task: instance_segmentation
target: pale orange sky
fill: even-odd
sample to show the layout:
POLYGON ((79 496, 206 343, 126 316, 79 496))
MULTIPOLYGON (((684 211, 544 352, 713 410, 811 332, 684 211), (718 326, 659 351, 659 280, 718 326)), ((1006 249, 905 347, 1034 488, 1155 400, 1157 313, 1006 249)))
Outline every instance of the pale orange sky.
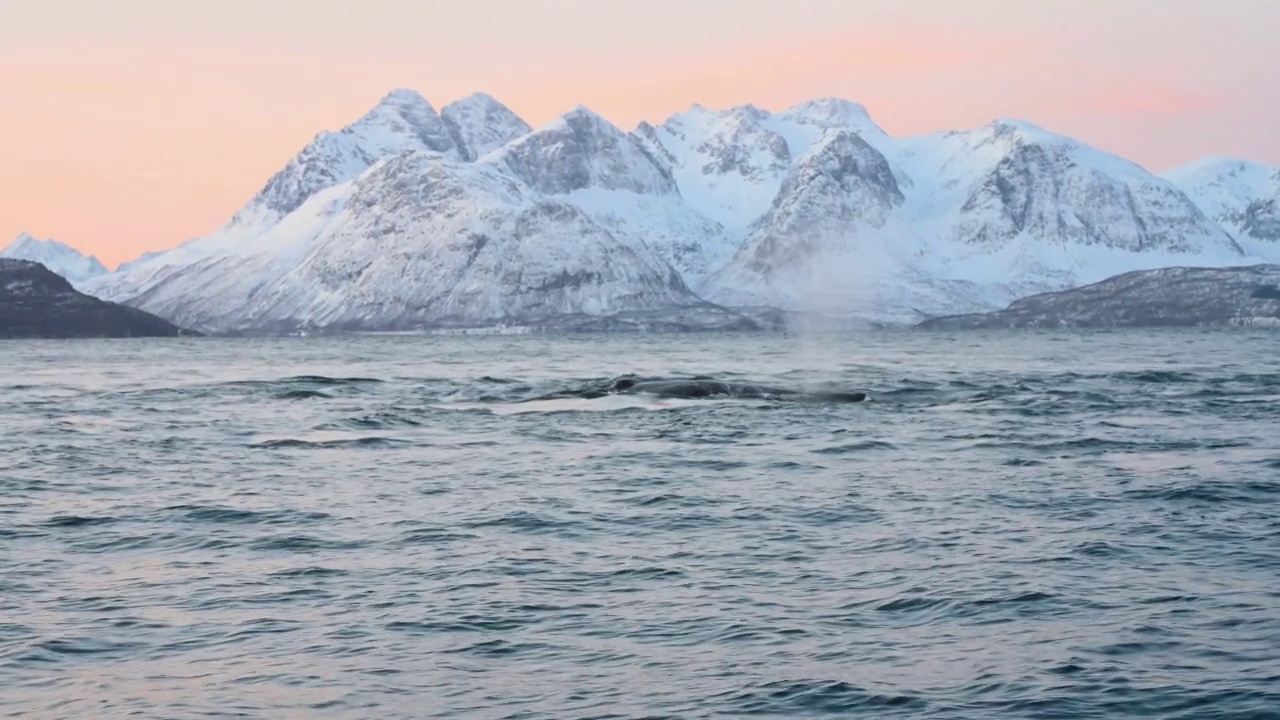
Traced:
POLYGON ((770 110, 815 97, 838 96, 864 103, 882 126, 895 135, 974 127, 1000 116, 1026 119, 1138 161, 1156 172, 1210 153, 1280 163, 1280 52, 1273 48, 1280 6, 1275 0, 1035 0, 662 0, 593 2, 586 0, 475 0, 450 4, 414 0, 0 0, 0 245, 23 230, 95 253, 110 266, 209 232, 223 223, 320 129, 337 129, 358 117, 390 89, 409 86, 440 106, 476 90, 491 93, 536 126, 582 102, 629 130, 640 120, 660 121, 696 102, 715 108, 750 102, 770 110))

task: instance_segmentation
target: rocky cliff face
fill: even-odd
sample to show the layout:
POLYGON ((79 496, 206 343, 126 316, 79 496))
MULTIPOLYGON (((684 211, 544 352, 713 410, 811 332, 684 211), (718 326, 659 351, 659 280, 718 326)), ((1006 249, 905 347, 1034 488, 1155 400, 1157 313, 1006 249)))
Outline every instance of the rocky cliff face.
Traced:
POLYGON ((186 333, 167 321, 136 309, 102 301, 76 291, 68 281, 39 263, 0 257, 0 338, 93 338, 175 336, 186 333))
POLYGON ((1016 301, 1004 310, 996 312, 932 318, 919 324, 922 329, 953 330, 991 328, 1095 328, 1205 326, 1280 326, 1280 265, 1260 265, 1240 268, 1168 268, 1124 274, 1093 285, 1066 291, 1037 295, 1016 301))

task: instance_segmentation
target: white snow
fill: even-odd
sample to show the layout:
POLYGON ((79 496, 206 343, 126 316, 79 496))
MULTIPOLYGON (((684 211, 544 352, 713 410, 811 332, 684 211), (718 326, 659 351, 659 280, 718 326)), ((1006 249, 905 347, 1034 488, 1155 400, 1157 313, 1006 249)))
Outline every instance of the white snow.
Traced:
POLYGON ((108 274, 108 270, 94 255, 86 256, 68 245, 54 240, 39 240, 25 232, 18 235, 16 239, 0 253, 0 257, 34 261, 42 264, 51 271, 65 278, 78 290, 91 279, 108 274))
POLYGON ((478 94, 449 105, 439 114, 417 93, 396 90, 358 121, 336 133, 321 133, 220 231, 89 283, 98 292, 194 327, 216 329, 337 324, 392 328, 419 323, 507 323, 559 313, 596 314, 697 302, 685 286, 715 301, 854 315, 875 321, 908 322, 929 314, 996 309, 1027 293, 1071 287, 1126 271, 1176 265, 1227 265, 1256 263, 1262 243, 1236 242, 1226 216, 1280 188, 1280 174, 1252 166, 1234 170, 1215 162, 1161 178, 1124 159, 1021 121, 1003 119, 972 130, 899 138, 888 135, 861 105, 838 99, 813 100, 774 114, 749 105, 719 111, 698 107, 627 134, 582 106, 535 130, 488 95, 478 94))
POLYGON ((1280 168, 1231 158, 1211 157, 1165 173, 1164 177, 1185 191, 1209 217, 1224 226, 1249 254, 1274 262, 1280 262, 1280 233, 1267 233, 1262 228, 1249 226, 1249 211, 1269 210, 1272 217, 1280 217, 1280 168))

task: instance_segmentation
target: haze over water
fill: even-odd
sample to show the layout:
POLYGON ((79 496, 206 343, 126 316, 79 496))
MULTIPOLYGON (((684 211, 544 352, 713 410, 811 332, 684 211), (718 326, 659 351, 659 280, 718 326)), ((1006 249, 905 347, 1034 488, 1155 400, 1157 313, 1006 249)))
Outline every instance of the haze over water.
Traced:
POLYGON ((1275 718, 1280 704, 1280 357, 1274 332, 886 333, 800 339, 776 336, 396 337, 5 343, 0 454, 0 713, 24 717, 606 718, 711 716, 977 718, 1275 718), (868 391, 863 404, 625 398, 523 404, 528 399, 626 374, 751 380, 789 387, 868 391))

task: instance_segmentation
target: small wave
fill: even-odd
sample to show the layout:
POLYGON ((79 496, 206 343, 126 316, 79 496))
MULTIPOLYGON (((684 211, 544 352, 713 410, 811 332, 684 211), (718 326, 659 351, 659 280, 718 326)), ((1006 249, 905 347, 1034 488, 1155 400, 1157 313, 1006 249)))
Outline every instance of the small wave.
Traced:
POLYGON ((318 390, 291 390, 279 392, 274 396, 278 399, 287 400, 322 399, 332 399, 333 396, 318 390))
POLYGON ((371 384, 380 384, 385 381, 375 378, 353 377, 332 377, 317 375, 301 375, 282 379, 278 383, 301 384, 306 384, 326 386, 358 385, 371 384))
MULTIPOLYGON (((132 642, 106 642, 85 638, 73 638, 69 639, 52 639, 37 644, 36 649, 38 653, 48 654, 43 659, 52 660, 54 656, 105 655, 112 656, 123 656, 128 655, 143 647, 142 643, 132 642)), ((33 657, 26 659, 31 660, 38 659, 33 657)))
POLYGON ((313 566, 297 568, 272 572, 269 577, 286 579, 303 578, 341 577, 350 574, 345 570, 313 566))
POLYGON ((165 508, 166 512, 182 512, 188 520, 196 522, 235 524, 303 524, 332 519, 331 514, 320 512, 302 512, 290 510, 258 511, 239 509, 223 506, 178 505, 165 508))
POLYGON ((813 451, 814 453, 824 455, 842 455, 873 451, 878 450, 892 450, 897 449, 897 446, 891 443, 882 441, 864 441, 855 443, 824 448, 813 451))
POLYGON ((1022 468, 1037 467, 1045 465, 1042 461, 1025 458, 1012 458, 1001 463, 1007 467, 1022 468))
POLYGON ((923 698, 909 695, 876 693, 842 681, 807 681, 782 681, 767 683, 733 695, 716 699, 727 703, 732 714, 793 716, 797 714, 830 713, 844 714, 860 710, 892 709, 897 710, 923 711, 930 706, 923 698))
POLYGON ((470 533, 463 533, 455 532, 439 527, 419 527, 406 532, 399 542, 406 545, 440 545, 457 542, 464 542, 477 539, 477 535, 470 533))
POLYGON ((1131 554, 1131 551, 1125 548, 1109 542, 1100 541, 1090 541, 1082 543, 1073 550, 1074 553, 1095 558, 1108 558, 1131 554))
POLYGON ((449 654, 466 654, 494 658, 503 658, 515 655, 528 654, 548 651, 552 646, 542 643, 516 643, 498 639, 479 642, 466 646, 442 651, 449 654))
POLYGON ((600 577, 615 579, 667 580, 685 578, 686 574, 680 570, 658 567, 644 567, 640 568, 626 568, 602 573, 600 577))
POLYGON ((43 524, 47 527, 60 528, 76 528, 96 526, 109 524, 117 522, 117 518, 70 515, 57 515, 52 517, 43 524))
POLYGON ((1051 594, 1039 591, 1033 591, 1010 596, 990 598, 985 598, 972 601, 972 605, 979 607, 984 607, 1000 605, 1013 604, 1036 603, 1054 599, 1056 596, 1051 594))
POLYGON ((1197 382, 1203 379, 1191 373, 1171 371, 1145 370, 1147 371, 1125 371, 1112 374, 1110 379, 1126 382, 1161 384, 1180 384, 1197 382))
POLYGON ((952 602, 944 598, 918 597, 906 597, 902 598, 894 598, 875 607, 876 612, 889 613, 915 613, 949 606, 952 602))
POLYGON ((349 418, 328 423, 318 426, 314 430, 322 432, 328 431, 365 430, 378 430, 402 427, 421 427, 423 422, 400 414, 380 413, 366 416, 349 418))
POLYGON ((466 523, 462 526, 470 529, 493 528, 502 528, 531 533, 553 532, 571 527, 569 523, 549 519, 535 513, 524 511, 516 511, 498 517, 466 523))
POLYGON ((250 448, 259 449, 338 449, 361 448, 387 448, 408 445, 408 441, 387 437, 372 436, 355 438, 322 440, 315 441, 292 438, 273 439, 250 444, 250 448))
POLYGON ((249 550, 266 551, 311 552, 322 550, 342 550, 361 548, 362 542, 330 540, 309 535, 292 534, 258 539, 248 545, 249 550))
POLYGON ((1144 488, 1126 491, 1122 496, 1128 499, 1209 503, 1213 504, 1248 501, 1251 497, 1250 488, 1228 483, 1210 482, 1198 482, 1191 484, 1144 488))

